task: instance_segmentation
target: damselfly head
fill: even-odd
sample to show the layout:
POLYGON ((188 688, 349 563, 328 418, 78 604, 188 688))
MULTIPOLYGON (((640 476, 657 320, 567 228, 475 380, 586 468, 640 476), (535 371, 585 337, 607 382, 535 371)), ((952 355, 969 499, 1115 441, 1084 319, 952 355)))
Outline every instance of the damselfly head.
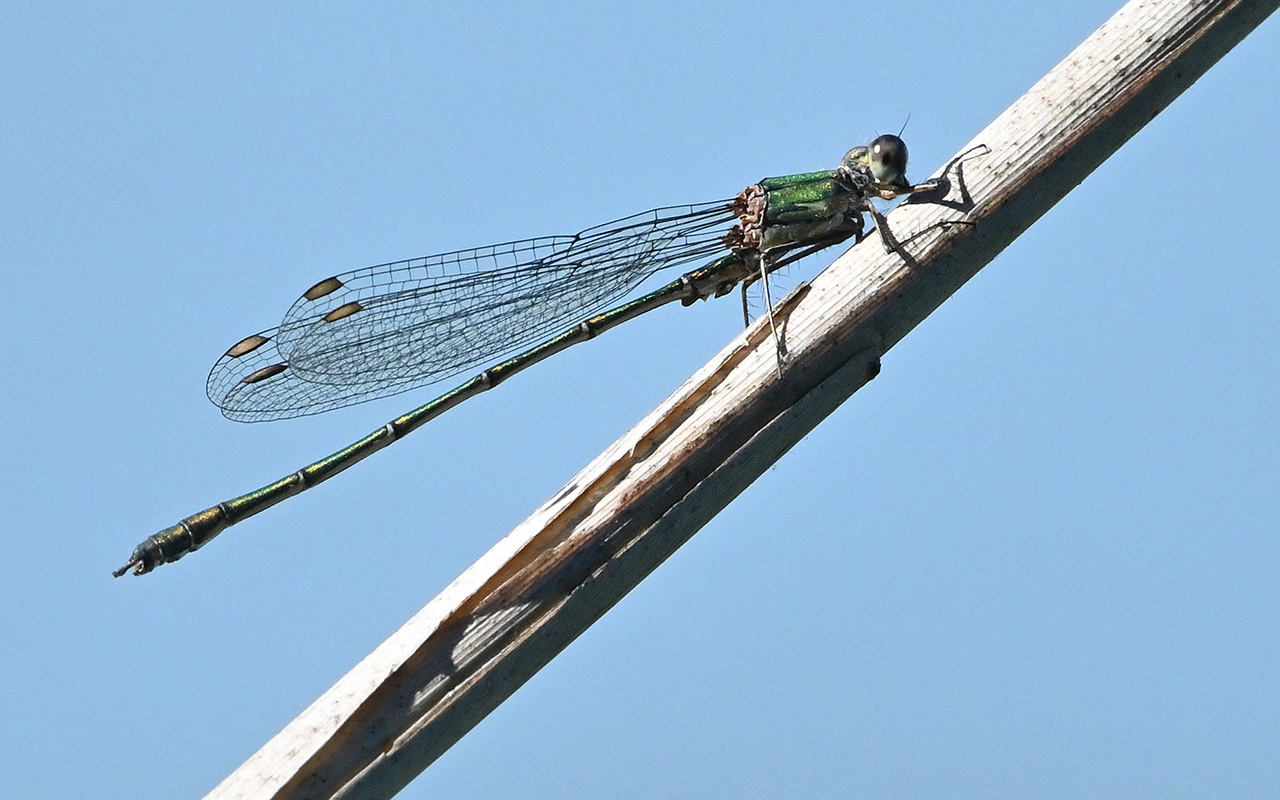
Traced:
POLYGON ((908 152, 904 141, 896 135, 886 134, 876 138, 868 148, 868 159, 871 172, 877 182, 902 187, 908 186, 905 176, 908 160, 908 152))

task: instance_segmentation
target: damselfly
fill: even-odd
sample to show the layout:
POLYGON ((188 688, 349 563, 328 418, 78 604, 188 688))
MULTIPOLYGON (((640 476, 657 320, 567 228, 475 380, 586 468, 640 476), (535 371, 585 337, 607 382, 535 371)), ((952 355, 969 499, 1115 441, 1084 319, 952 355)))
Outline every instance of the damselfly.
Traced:
POLYGON ((254 422, 309 415, 417 388, 506 357, 453 390, 396 419, 357 442, 282 479, 190 516, 144 540, 114 575, 144 574, 205 544, 224 529, 334 475, 447 410, 546 357, 659 306, 679 300, 684 306, 766 278, 771 271, 838 242, 866 237, 863 214, 871 215, 887 249, 892 249, 883 217, 870 202, 935 188, 931 182, 912 187, 906 179, 907 149, 899 136, 884 135, 847 153, 836 169, 761 180, 727 201, 654 209, 570 235, 529 239, 365 268, 322 280, 303 293, 276 328, 241 339, 216 362, 206 384, 208 395, 229 419, 254 422), (713 258, 663 287, 622 305, 608 308, 658 271, 713 258))

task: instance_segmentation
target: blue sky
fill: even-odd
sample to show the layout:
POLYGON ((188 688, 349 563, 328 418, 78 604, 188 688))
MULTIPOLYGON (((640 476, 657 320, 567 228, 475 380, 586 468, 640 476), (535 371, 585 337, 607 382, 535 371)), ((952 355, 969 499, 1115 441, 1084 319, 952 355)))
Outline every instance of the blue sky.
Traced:
MULTIPOLYGON (((0 793, 13 797, 190 797, 204 794, 735 335, 742 325, 733 300, 659 311, 533 369, 318 489, 230 530, 199 554, 141 579, 108 577, 140 539, 190 513, 287 473, 432 396, 429 390, 298 421, 246 426, 224 420, 202 394, 208 366, 235 340, 274 323, 300 291, 326 275, 373 263, 516 238, 573 231, 651 206, 723 198, 761 177, 829 167, 852 145, 908 124, 913 177, 924 178, 1112 14, 1119 3, 801 3, 465 4, 9 4, 0 13, 0 250, 6 293, 0 420, 3 598, 0 793)), ((891 352, 882 372, 636 590, 410 786, 401 796, 682 798, 1271 797, 1280 779, 1280 321, 1279 140, 1280 24, 1270 19, 891 352)), ((808 277, 828 262, 811 258, 791 278, 808 277)))

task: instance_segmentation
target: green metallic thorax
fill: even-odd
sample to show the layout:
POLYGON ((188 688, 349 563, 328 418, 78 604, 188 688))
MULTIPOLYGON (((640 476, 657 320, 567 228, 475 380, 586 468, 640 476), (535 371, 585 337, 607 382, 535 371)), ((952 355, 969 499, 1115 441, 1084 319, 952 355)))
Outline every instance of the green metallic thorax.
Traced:
POLYGON ((833 238, 854 236, 861 233, 863 224, 861 213, 866 204, 865 196, 847 183, 844 176, 836 169, 763 179, 758 185, 765 193, 763 221, 760 250, 766 252, 776 248, 833 238))

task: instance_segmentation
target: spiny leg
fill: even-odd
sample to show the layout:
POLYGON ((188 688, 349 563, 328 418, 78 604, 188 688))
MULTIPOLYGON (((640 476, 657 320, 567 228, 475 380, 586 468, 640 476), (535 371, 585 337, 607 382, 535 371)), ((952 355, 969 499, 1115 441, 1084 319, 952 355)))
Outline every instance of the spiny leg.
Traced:
POLYGON ((933 223, 908 237, 900 243, 888 229, 886 218, 875 209, 871 209, 869 213, 875 223, 875 227, 879 234, 886 253, 894 253, 903 245, 912 241, 936 228, 944 230, 956 225, 975 226, 975 222, 967 220, 944 220, 933 223))
POLYGON ((773 312, 773 304, 771 298, 768 279, 770 270, 766 265, 772 263, 772 257, 766 253, 759 256, 760 273, 763 295, 772 335, 775 343, 777 362, 777 371, 779 379, 781 379, 784 354, 784 348, 778 332, 773 312))
POLYGON ((872 219, 886 253, 892 253, 896 252, 900 245, 893 237, 888 228, 887 219, 868 201, 868 213, 872 219))
POLYGON ((953 226, 967 226, 972 227, 976 225, 976 222, 968 220, 943 220, 930 224, 923 229, 903 240, 900 244, 904 245, 909 243, 932 230, 937 229, 947 230, 953 226))
POLYGON ((757 254, 743 255, 749 266, 755 267, 755 271, 740 283, 742 307, 745 328, 751 324, 747 294, 748 287, 757 280, 761 281, 766 305, 778 357, 778 373, 781 378, 782 364, 786 351, 777 329, 768 284, 768 275, 778 269, 836 244, 848 240, 852 235, 855 245, 868 235, 862 229, 860 216, 859 224, 853 232, 840 232, 816 239, 803 246, 799 245, 761 255, 757 254))
POLYGON ((763 254, 757 254, 747 263, 757 265, 756 273, 741 283, 744 324, 749 326, 750 322, 747 295, 747 287, 757 279, 761 281, 765 304, 776 349, 778 377, 782 379, 782 367, 786 354, 785 345, 778 331, 768 281, 769 274, 783 267, 852 237, 855 245, 867 236, 861 225, 861 217, 857 217, 859 223, 856 229, 850 232, 838 232, 812 241, 805 245, 799 245, 763 254))
MULTIPOLYGON (((894 253, 901 245, 889 230, 885 216, 875 207, 870 198, 866 198, 866 211, 872 219, 886 253, 894 253)), ((936 189, 939 184, 937 180, 932 180, 904 189, 880 189, 875 195, 882 199, 889 200, 897 197, 919 193, 936 189)))

